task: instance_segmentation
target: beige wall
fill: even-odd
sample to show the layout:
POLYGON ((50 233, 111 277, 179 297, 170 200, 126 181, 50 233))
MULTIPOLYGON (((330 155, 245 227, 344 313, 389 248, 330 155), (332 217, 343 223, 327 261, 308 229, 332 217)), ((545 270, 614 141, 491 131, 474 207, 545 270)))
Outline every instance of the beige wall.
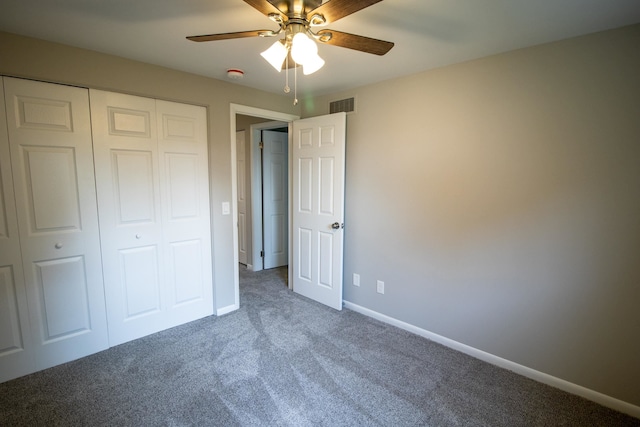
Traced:
POLYGON ((346 187, 345 300, 498 356, 622 400, 640 406, 640 25, 508 53, 318 98, 305 104, 318 108, 303 110, 303 118, 327 113, 328 101, 356 95, 357 112, 348 116, 346 187), (385 280, 386 295, 375 293, 375 279, 385 280), (361 287, 351 286, 352 273, 361 274, 361 287))
POLYGON ((216 309, 234 305, 232 215, 221 216, 221 205, 223 201, 231 201, 230 103, 238 104, 299 115, 298 110, 293 107, 290 98, 258 91, 235 84, 194 75, 90 51, 0 32, 0 74, 132 94, 206 106, 208 110, 208 124, 210 151, 212 222, 214 265, 214 294, 216 309))

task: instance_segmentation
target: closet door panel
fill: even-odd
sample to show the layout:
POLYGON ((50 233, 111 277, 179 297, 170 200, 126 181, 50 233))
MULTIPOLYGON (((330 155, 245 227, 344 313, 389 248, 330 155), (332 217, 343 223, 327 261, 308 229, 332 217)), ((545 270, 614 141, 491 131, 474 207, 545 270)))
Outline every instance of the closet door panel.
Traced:
POLYGON ((161 203, 160 199, 155 101, 150 99, 95 90, 91 90, 90 94, 98 196, 103 259, 110 345, 115 345, 165 329, 167 322, 163 313, 167 302, 164 290, 165 273, 162 232, 161 203))
POLYGON ((36 291, 39 297, 39 305, 43 307, 42 324, 43 341, 48 343, 75 335, 91 331, 91 324, 88 306, 88 286, 85 273, 86 268, 83 257, 79 256, 67 257, 69 258, 52 259, 40 262, 34 262, 33 266, 35 270, 34 275, 36 279, 36 291))
POLYGON ((164 101, 156 101, 158 120, 158 138, 161 174, 161 185, 163 200, 163 245, 167 262, 167 279, 168 317, 172 326, 213 314, 213 296, 211 260, 210 213, 209 201, 206 108, 164 101))
POLYGON ((88 92, 83 89, 17 79, 5 78, 8 131, 27 297, 35 350, 36 368, 42 369, 72 360, 107 348, 108 344, 99 239, 89 111, 88 92))
POLYGON ((11 169, 9 145, 3 84, 3 78, 0 78, 0 383, 35 371, 35 362, 29 324, 26 293, 23 274, 12 176, 11 169))
POLYGON ((119 266, 122 278, 122 283, 124 291, 124 298, 123 305, 126 309, 124 316, 124 322, 132 321, 139 317, 159 313, 161 309, 160 281, 158 275, 158 247, 154 246, 139 247, 128 249, 119 250, 120 260, 119 266))
POLYGON ((202 275, 202 263, 203 249, 201 240, 192 240, 190 241, 177 241, 170 244, 170 264, 172 267, 173 275, 170 279, 173 292, 172 301, 174 309, 182 305, 202 302, 204 299, 204 288, 207 284, 202 275))
POLYGON ((53 238, 63 232, 81 231, 76 162, 74 147, 36 146, 20 146, 21 156, 25 164, 21 165, 24 173, 28 217, 29 235, 43 237, 47 234, 53 238))
MULTIPOLYGON (((17 296, 16 282, 14 273, 15 265, 4 265, 0 267, 0 357, 7 357, 12 354, 23 351, 24 347, 23 333, 21 329, 21 321, 20 317, 21 311, 17 296)), ((3 368, 5 362, 3 359, 3 368)))
POLYGON ((154 156, 152 151, 130 150, 122 150, 112 149, 111 154, 111 160, 112 172, 114 180, 113 185, 116 214, 116 224, 120 226, 150 224, 156 224, 156 210, 154 198, 154 167, 153 162, 154 156))

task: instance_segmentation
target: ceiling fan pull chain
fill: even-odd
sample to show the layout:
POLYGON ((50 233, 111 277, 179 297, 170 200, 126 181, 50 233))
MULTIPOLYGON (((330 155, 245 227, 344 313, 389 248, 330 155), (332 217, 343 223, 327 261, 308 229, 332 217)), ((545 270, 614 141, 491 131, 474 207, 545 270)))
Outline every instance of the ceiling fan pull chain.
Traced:
POLYGON ((293 104, 294 106, 298 104, 297 93, 297 70, 298 66, 294 67, 294 99, 293 104))
POLYGON ((289 71, 288 58, 288 54, 286 58, 285 56, 285 84, 284 91, 285 93, 289 93, 290 92, 289 81, 289 71))

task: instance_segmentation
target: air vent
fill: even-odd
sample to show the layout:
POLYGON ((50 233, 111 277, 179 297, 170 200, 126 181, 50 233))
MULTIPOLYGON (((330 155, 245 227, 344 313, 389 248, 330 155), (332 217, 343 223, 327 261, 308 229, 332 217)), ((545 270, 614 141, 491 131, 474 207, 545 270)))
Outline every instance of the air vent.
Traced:
POLYGON ((355 97, 344 99, 330 102, 330 112, 331 114, 335 113, 342 112, 350 113, 355 112, 355 97))

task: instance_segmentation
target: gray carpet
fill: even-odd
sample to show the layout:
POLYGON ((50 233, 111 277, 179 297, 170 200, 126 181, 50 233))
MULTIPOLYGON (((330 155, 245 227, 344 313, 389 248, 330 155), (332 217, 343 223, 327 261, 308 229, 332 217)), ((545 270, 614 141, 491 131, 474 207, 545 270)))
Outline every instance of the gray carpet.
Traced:
POLYGON ((640 426, 638 420, 490 365, 427 340, 348 310, 337 312, 292 293, 284 285, 285 270, 277 269, 259 273, 241 271, 241 309, 219 318, 211 317, 112 348, 85 358, 0 385, 0 426, 48 426, 57 425, 118 426, 308 426, 315 425, 340 426, 640 426))

